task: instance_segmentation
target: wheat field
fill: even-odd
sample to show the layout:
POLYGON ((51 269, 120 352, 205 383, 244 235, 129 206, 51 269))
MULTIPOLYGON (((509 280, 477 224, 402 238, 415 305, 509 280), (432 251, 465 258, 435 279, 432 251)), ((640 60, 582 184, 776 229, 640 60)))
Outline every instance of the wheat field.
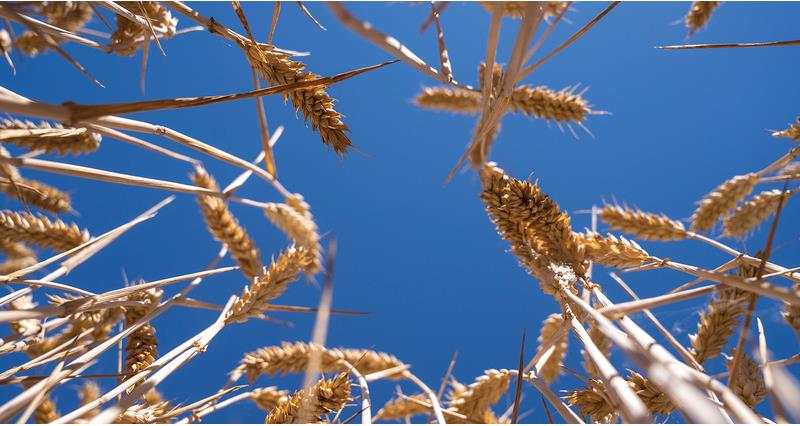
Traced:
POLYGON ((798 207, 800 139, 792 23, 797 3, 457 2, 324 3, 308 2, 66 2, 1 2, 0 181, 4 202, 0 215, 0 323, 0 420, 5 423, 800 423, 800 288, 798 207))

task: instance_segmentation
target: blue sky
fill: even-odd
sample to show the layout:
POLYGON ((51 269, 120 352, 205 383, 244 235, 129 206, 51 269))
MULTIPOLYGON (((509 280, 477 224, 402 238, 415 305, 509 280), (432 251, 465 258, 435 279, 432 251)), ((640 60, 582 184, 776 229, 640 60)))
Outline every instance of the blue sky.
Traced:
MULTIPOLYGON (((490 224, 479 200, 480 183, 473 171, 460 172, 448 186, 443 181, 471 138, 475 118, 418 109, 411 101, 423 86, 439 84, 404 64, 396 64, 340 83, 328 90, 352 131, 351 138, 359 151, 339 160, 279 97, 265 99, 270 126, 287 128, 275 149, 280 179, 290 190, 304 194, 323 233, 336 236, 338 243, 333 306, 372 313, 368 316, 334 316, 330 321, 329 346, 367 347, 395 354, 436 389, 454 352, 460 353, 454 376, 466 383, 489 368, 515 368, 522 331, 528 331, 527 355, 532 356, 541 320, 559 308, 517 264, 490 224)), ((594 138, 577 129, 580 139, 540 120, 508 115, 490 157, 515 178, 533 177, 572 216, 575 229, 589 227, 589 216, 578 212, 614 199, 684 220, 690 216, 698 199, 729 177, 761 168, 787 151, 791 142, 771 138, 767 129, 784 129, 798 114, 797 47, 660 52, 654 45, 684 43, 686 30, 679 21, 689 7, 687 2, 623 3, 574 45, 557 55, 523 82, 557 89, 578 83, 590 87, 585 96, 596 109, 612 113, 590 117, 586 123, 594 138)), ((164 42, 166 57, 151 49, 145 94, 139 88, 140 57, 120 58, 70 44, 66 49, 108 87, 100 89, 54 54, 17 60, 17 77, 0 67, 1 84, 26 96, 50 102, 105 103, 238 92, 251 89, 251 75, 241 50, 220 38, 199 31, 164 42)), ((219 249, 206 230, 193 197, 180 195, 154 219, 136 228, 61 281, 97 292, 123 286, 123 279, 155 279, 202 270, 219 249)), ((314 316, 306 314, 275 314, 294 327, 259 320, 226 328, 206 351, 161 385, 166 397, 185 404, 215 392, 245 352, 284 341, 309 340, 314 316)), ((330 75, 392 59, 386 53, 343 28, 320 2, 307 5, 328 31, 318 30, 291 2, 285 2, 273 41, 280 47, 312 53, 301 59, 317 74, 330 75)), ((247 159, 255 157, 261 145, 254 101, 248 100, 206 107, 142 114, 135 117, 168 126, 247 159)), ((70 191, 79 215, 68 217, 98 234, 125 222, 169 194, 159 191, 28 172, 24 173, 70 191)), ((773 41, 796 38, 797 3, 725 3, 691 42, 773 41)), ((455 2, 441 17, 456 80, 475 85, 477 64, 483 59, 489 16, 478 4, 455 2)), ((349 3, 350 11, 400 40, 432 65, 438 62, 434 32, 418 32, 430 9, 426 3, 349 3)), ((107 138, 97 153, 64 161, 144 176, 187 182, 190 169, 185 165, 107 138)), ((215 312, 175 307, 155 322, 163 353, 214 321, 215 312)), ((266 260, 289 243, 256 209, 233 204, 232 209, 254 237, 266 260)), ((644 244, 653 255, 711 268, 727 259, 709 247, 692 243, 644 244)), ((796 354, 799 342, 779 318, 777 304, 762 300, 757 308, 776 358, 796 354)), ((793 268, 800 253, 797 203, 790 203, 780 225, 773 260, 793 268)), ((687 344, 705 300, 693 300, 654 311, 687 344)), ((577 3, 541 50, 546 53, 596 15, 607 3, 577 3)), ((641 297, 656 295, 687 281, 687 276, 661 271, 624 276, 641 297)), ((238 272, 210 278, 191 296, 220 304, 245 284, 238 272)), ((297 282, 277 303, 316 307, 320 292, 318 285, 297 282)), ((272 2, 243 4, 257 38, 265 40, 272 14, 272 2)), ((252 404, 242 403, 207 419, 216 422, 261 422, 264 415, 252 404)), ((202 13, 242 32, 228 2, 193 5, 202 13)), ((502 63, 509 57, 519 21, 504 19, 498 55, 502 63)), ((546 421, 536 390, 525 388, 525 422, 546 421)), ((253 178, 239 194, 258 200, 278 200, 275 190, 253 178)), ((209 171, 225 184, 240 172, 231 166, 203 158, 209 171)), ((594 274, 613 300, 629 300, 601 269, 594 274)), ((373 385, 376 407, 394 393, 394 383, 373 385)), ((69 384, 56 396, 65 409, 74 405, 76 385, 69 384)), ((729 243, 753 252, 763 246, 763 232, 748 241, 729 243)), ((289 377, 258 382, 294 389, 301 378, 289 377)), ((579 346, 573 339, 566 364, 579 368, 579 346)), ((197 156, 169 141, 144 134, 146 140, 197 156)), ((574 389, 579 382, 564 375, 552 389, 574 389)), ((108 372, 115 363, 113 353, 95 372, 108 372)), ((497 405, 501 413, 511 402, 511 394, 497 405)), ((649 332, 657 333, 644 317, 637 317, 649 332)), ((0 391, 4 399, 16 391, 4 386, 0 391)), ((629 365, 615 352, 617 366, 629 365)))

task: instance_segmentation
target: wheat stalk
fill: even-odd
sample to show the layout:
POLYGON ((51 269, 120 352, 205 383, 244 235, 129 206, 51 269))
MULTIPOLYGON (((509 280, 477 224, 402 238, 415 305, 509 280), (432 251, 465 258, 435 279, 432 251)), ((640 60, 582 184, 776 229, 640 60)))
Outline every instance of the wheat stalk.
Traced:
POLYGON ((62 156, 68 153, 75 155, 94 151, 99 148, 102 138, 100 134, 81 127, 65 127, 59 123, 52 124, 42 120, 38 125, 30 121, 23 121, 15 119, 3 119, 0 123, 0 142, 13 144, 34 151, 42 151, 46 153, 57 153, 62 156))
MULTIPOLYGON (((548 359, 537 372, 539 376, 548 383, 552 383, 559 375, 561 371, 561 364, 567 355, 568 341, 568 335, 565 334, 553 347, 554 348, 548 359)), ((550 315, 543 321, 538 339, 540 345, 538 350, 542 350, 542 344, 553 336, 560 328, 565 323, 562 314, 555 313, 550 315)))
POLYGON ((754 186, 759 179, 759 175, 755 173, 750 173, 746 175, 735 176, 722 184, 715 189, 699 202, 699 206, 694 212, 691 219, 691 229, 699 231, 709 231, 717 221, 735 207, 737 203, 743 199, 752 192, 754 186))
POLYGON ((318 423, 323 423, 322 416, 342 409, 350 400, 350 389, 351 383, 347 373, 341 373, 330 379, 322 379, 311 388, 298 391, 285 401, 277 406, 265 419, 265 424, 318 423), (311 408, 304 410, 305 407, 311 408))
POLYGON ((601 220, 612 228, 635 236, 639 239, 665 241, 680 240, 686 238, 687 234, 683 225, 680 221, 673 220, 662 214, 657 214, 644 212, 638 209, 634 210, 625 206, 606 204, 601 211, 601 220))
MULTIPOLYGON (((259 256, 259 251, 246 231, 232 214, 224 200, 213 196, 199 195, 198 200, 208 228, 213 237, 218 241, 226 245, 230 251, 232 256, 247 277, 253 277, 258 275, 262 272, 263 266, 259 256)), ((192 177, 193 182, 198 186, 212 191, 219 192, 219 187, 213 177, 201 167, 197 167, 192 177)))
POLYGON ((88 231, 79 229, 77 225, 73 223, 69 225, 60 220, 53 221, 41 215, 35 215, 25 212, 15 212, 3 209, 0 213, 0 238, 21 241, 61 251, 67 251, 88 241, 90 237, 88 231))
POLYGON ((719 1, 693 1, 687 14, 684 19, 686 27, 689 29, 689 35, 693 34, 700 29, 706 26, 714 10, 723 2, 719 1))
MULTIPOLYGON (((611 347, 611 342, 601 331, 594 322, 590 322, 590 326, 587 330, 592 341, 598 349, 604 356, 608 357, 611 347)), ((584 359, 582 365, 585 371, 593 378, 598 377, 599 373, 596 366, 586 350, 582 348, 581 353, 584 359)))
POLYGON ((761 192, 745 202, 737 208, 730 216, 726 217, 723 223, 723 230, 725 235, 729 237, 741 237, 747 234, 777 211, 782 199, 784 207, 788 198, 797 193, 797 190, 782 191, 775 189, 761 192))

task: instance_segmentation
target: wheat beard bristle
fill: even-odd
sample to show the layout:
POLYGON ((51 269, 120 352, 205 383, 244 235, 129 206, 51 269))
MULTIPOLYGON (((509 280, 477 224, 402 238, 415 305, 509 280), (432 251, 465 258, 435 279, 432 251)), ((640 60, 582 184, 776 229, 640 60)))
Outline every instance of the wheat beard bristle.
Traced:
MULTIPOLYGON (((125 374, 123 381, 128 379, 150 366, 158 356, 158 341, 155 336, 156 329, 148 322, 131 334, 128 338, 126 347, 125 374)), ((160 304, 163 293, 162 289, 154 288, 128 295, 128 300, 143 302, 147 306, 139 307, 127 306, 125 312, 125 326, 130 327, 160 304)), ((143 379, 127 389, 129 394, 143 379)))
POLYGON ((673 220, 662 214, 654 214, 615 205, 610 205, 606 204, 601 211, 601 220, 614 229, 634 235, 638 238, 649 240, 667 241, 680 240, 686 238, 687 234, 683 225, 680 221, 673 220))
MULTIPOLYGON (((310 121, 313 129, 318 131, 325 145, 333 148, 337 155, 343 155, 347 153, 348 148, 352 147, 352 143, 345 133, 350 129, 341 120, 342 115, 334 109, 334 99, 329 96, 322 87, 309 87, 288 92, 284 94, 284 99, 289 98, 296 110, 301 110, 305 120, 310 121)), ((272 85, 284 85, 316 79, 320 76, 304 70, 305 65, 298 61, 291 60, 289 55, 274 50, 274 46, 262 44, 257 47, 249 43, 242 47, 246 53, 250 62, 259 72, 262 78, 272 85)))
POLYGON ((388 401, 377 413, 373 418, 374 422, 380 420, 384 421, 401 419, 430 413, 431 409, 425 406, 430 401, 426 394, 418 393, 405 398, 399 397, 388 401), (420 404, 408 400, 408 398, 418 401, 424 404, 420 404))
POLYGON ((34 151, 40 150, 46 153, 57 153, 62 156, 68 153, 77 154, 93 152, 99 148, 102 138, 99 133, 92 132, 85 128, 66 128, 60 123, 51 124, 42 120, 38 125, 30 121, 23 121, 15 119, 2 119, 0 123, 0 143, 10 143, 34 151))
MULTIPOLYGON (((734 380, 733 393, 753 410, 759 403, 765 399, 767 395, 767 391, 760 367, 756 363, 748 354, 742 353, 742 361, 737 370, 736 379, 734 380)), ((733 357, 726 357, 726 365, 730 371, 733 363, 733 357)))
POLYGON ((764 191, 748 200, 737 208, 730 216, 726 217, 723 223, 723 230, 725 235, 729 237, 743 237, 775 213, 782 199, 784 207, 789 198, 798 191, 783 191, 775 189, 775 190, 764 191))
MULTIPOLYGON (((112 52, 124 56, 131 56, 148 41, 151 36, 149 29, 120 15, 116 15, 116 28, 111 37, 112 52)), ((152 25, 160 34, 164 38, 168 38, 175 34, 177 26, 177 19, 172 17, 171 12, 157 2, 149 1, 143 2, 121 1, 116 3, 134 14, 149 20, 152 25), (143 16, 142 5, 147 16, 143 16)))
POLYGON ((701 231, 705 232, 709 231, 720 218, 731 210, 736 207, 736 204, 752 192, 754 186, 760 177, 754 173, 744 175, 736 176, 725 182, 716 188, 703 199, 699 202, 699 206, 692 215, 691 222, 691 229, 695 231, 701 231))
MULTIPOLYGON (((198 200, 208 228, 214 238, 228 247, 232 256, 241 269, 242 273, 249 278, 259 275, 263 269, 263 264, 260 259, 259 252, 251 238, 230 211, 225 201, 219 197, 208 195, 198 195, 198 200)), ((198 167, 192 177, 192 181, 199 187, 219 192, 219 187, 213 177, 203 169, 198 167)))
POLYGON ((706 26, 714 10, 723 2, 719 1, 693 1, 689 11, 684 19, 686 26, 689 30, 689 35, 693 34, 700 29, 706 26))
MULTIPOLYGON (((538 372, 538 375, 545 380, 548 384, 553 382, 561 373, 561 363, 566 357, 568 346, 568 334, 566 334, 552 347, 554 348, 547 361, 538 372)), ((541 351, 541 344, 546 341, 557 332, 564 322, 563 314, 555 313, 550 315, 543 321, 538 339, 540 345, 538 351, 541 351)))
POLYGON ((41 215, 35 215, 25 212, 15 212, 3 209, 0 213, 0 238, 30 243, 60 251, 67 251, 88 241, 90 237, 88 231, 79 229, 76 224, 72 223, 68 225, 60 220, 53 221, 41 215))
MULTIPOLYGON (((448 408, 469 418, 468 422, 480 420, 485 422, 494 416, 490 409, 508 389, 511 377, 516 375, 516 371, 491 369, 485 371, 484 375, 477 377, 473 383, 467 386, 454 389, 448 394, 448 408)), ((452 418, 450 422, 462 424, 465 420, 452 418)))
POLYGON ((350 393, 351 382, 347 373, 341 373, 330 379, 321 379, 316 385, 309 389, 304 389, 296 392, 290 397, 272 410, 265 420, 265 424, 294 424, 323 423, 322 416, 335 412, 341 409, 351 400, 350 393))
POLYGON ((285 404, 288 400, 288 391, 280 390, 273 386, 256 389, 250 392, 249 399, 255 403, 260 408, 265 411, 269 412, 275 409, 279 404, 285 404))
MULTIPOLYGON (((338 362, 343 359, 357 368, 359 372, 365 375, 404 365, 399 359, 386 353, 369 350, 336 348, 324 348, 318 345, 301 342, 293 343, 283 342, 281 346, 265 347, 245 355, 237 369, 232 374, 232 378, 244 373, 250 382, 254 381, 261 375, 273 376, 278 374, 297 373, 305 371, 312 353, 317 350, 322 353, 321 373, 339 372, 345 368, 338 362)), ((400 372, 387 378, 395 380, 403 377, 400 372)))

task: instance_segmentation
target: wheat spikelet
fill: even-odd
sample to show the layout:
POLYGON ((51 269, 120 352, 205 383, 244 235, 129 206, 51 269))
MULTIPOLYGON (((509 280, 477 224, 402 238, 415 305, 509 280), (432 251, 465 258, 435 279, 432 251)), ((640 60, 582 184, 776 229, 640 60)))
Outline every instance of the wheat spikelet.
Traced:
POLYGON ((554 91, 543 86, 533 87, 526 85, 521 85, 514 90, 509 103, 509 108, 515 112, 521 112, 528 116, 548 120, 553 120, 559 122, 565 122, 582 123, 591 111, 586 100, 579 94, 574 93, 577 86, 559 91, 554 91))
MULTIPOLYGON (((459 413, 464 415, 469 419, 482 420, 485 422, 492 417, 491 408, 508 389, 511 377, 516 374, 516 371, 490 369, 485 371, 484 375, 477 377, 473 383, 465 387, 461 387, 451 390, 448 396, 448 408, 459 413)), ((460 419, 451 419, 451 422, 464 422, 460 419)))
MULTIPOLYGON (((262 272, 263 266, 259 256, 259 251, 250 237, 230 211, 225 201, 218 197, 207 195, 199 195, 198 199, 205 221, 212 236, 218 241, 226 245, 230 251, 232 256, 246 277, 251 278, 258 275, 262 272)), ((197 186, 219 192, 219 187, 213 177, 202 168, 198 167, 192 176, 192 180, 197 186)))
POLYGON ((800 141, 800 116, 797 119, 797 124, 793 123, 790 123, 788 128, 784 130, 780 131, 773 132, 772 135, 774 137, 785 137, 789 138, 794 141, 800 141))
POLYGON ((681 222, 673 220, 662 214, 647 213, 637 209, 635 210, 617 205, 606 204, 601 211, 601 220, 614 229, 627 233, 632 234, 641 239, 667 241, 678 240, 686 238, 686 230, 681 222))
MULTIPOLYGON (((345 133, 350 128, 340 120, 342 115, 334 109, 334 99, 329 96, 321 86, 315 86, 291 91, 283 97, 288 97, 296 110, 301 110, 304 118, 310 122, 313 129, 319 132, 324 144, 333 148, 337 155, 346 154, 352 143, 345 133)), ((251 64, 258 70, 262 78, 266 79, 271 85, 283 85, 312 80, 319 77, 315 74, 304 70, 305 65, 298 61, 291 60, 289 55, 275 50, 274 46, 263 44, 255 46, 249 43, 243 47, 251 64)))
POLYGON ((564 398, 570 406, 578 407, 579 412, 581 416, 588 417, 595 423, 611 423, 616 418, 618 410, 614 409, 607 394, 605 386, 602 381, 595 379, 591 379, 586 387, 569 392, 564 398))
POLYGON ((699 206, 694 212, 691 219, 691 229, 697 231, 709 231, 717 221, 731 210, 737 206, 735 205, 753 191, 753 187, 760 177, 754 173, 744 175, 736 176, 725 182, 716 188, 699 202, 699 206))
MULTIPOLYGON (((522 17, 522 14, 525 8, 525 1, 502 1, 502 7, 503 15, 517 18, 522 17)), ((567 7, 567 2, 553 1, 548 1, 545 5, 543 13, 545 19, 558 14, 563 9, 567 7)), ((479 3, 486 9, 491 12, 494 2, 490 1, 480 1, 479 3)))
MULTIPOLYGON (((380 420, 384 421, 391 420, 395 420, 430 413, 431 409, 423 405, 415 403, 405 398, 398 397, 387 402, 377 413, 373 418, 374 421, 380 420)), ((430 403, 426 394, 419 393, 407 397, 424 403, 430 403)))
MULTIPOLYGON (((791 305, 786 303, 782 312, 782 316, 784 320, 795 332, 799 340, 800 338, 800 306, 791 305)), ((800 284, 796 284, 792 287, 796 292, 800 291, 800 284)))
MULTIPOLYGON (((251 382, 262 375, 274 376, 278 374, 297 373, 305 371, 312 353, 317 350, 322 353, 321 373, 342 371, 344 367, 338 362, 343 359, 357 368, 364 375, 404 365, 395 357, 386 353, 369 350, 336 348, 326 348, 313 344, 301 342, 293 343, 283 342, 281 346, 274 346, 262 348, 245 355, 236 371, 232 375, 244 373, 251 382)), ((401 373, 389 377, 395 379, 401 378, 401 373)))
MULTIPOLYGON (((740 366, 738 366, 734 382, 733 391, 743 402, 753 409, 762 401, 766 398, 767 394, 765 383, 761 374, 761 370, 752 357, 743 352, 740 366)), ((733 363, 733 357, 726 357, 726 363, 729 371, 733 363)), ((733 379, 729 378, 729 382, 733 379)))
MULTIPOLYGON (((78 392, 81 407, 93 402, 99 398, 100 394, 100 389, 96 382, 92 381, 86 381, 78 392)), ((87 421, 99 414, 99 408, 95 408, 81 416, 80 420, 87 421)))
POLYGON ((635 241, 629 240, 609 234, 605 237, 593 232, 589 232, 585 234, 576 234, 579 241, 585 251, 587 257, 592 260, 605 266, 619 268, 637 266, 651 259, 647 252, 640 247, 635 241))
POLYGON ((426 87, 414 98, 414 103, 421 108, 448 111, 456 113, 472 114, 477 113, 480 109, 481 93, 446 87, 426 87))
MULTIPOLYGON (((701 364, 711 358, 718 356, 727 344, 727 340, 733 335, 741 317, 745 313, 749 298, 749 292, 731 287, 722 287, 717 293, 715 297, 710 300, 707 309, 701 313, 697 328, 697 333, 688 335, 692 346, 690 351, 697 362, 701 364)), ((754 267, 746 266, 739 266, 738 275, 744 278, 754 277, 757 272, 754 267)))
POLYGON ((150 389, 144 396, 144 402, 134 405, 126 409, 114 422, 116 424, 152 424, 157 422, 162 423, 169 423, 171 419, 162 417, 170 411, 170 401, 163 401, 162 396, 154 389, 150 389))
POLYGON ((15 212, 3 209, 0 213, 0 239, 9 239, 15 241, 22 241, 60 251, 67 251, 89 240, 90 237, 88 231, 79 229, 74 223, 68 225, 60 220, 53 221, 41 215, 35 215, 25 212, 15 212))
POLYGON ((335 412, 343 408, 350 400, 350 390, 351 382, 347 373, 341 373, 330 379, 322 379, 312 388, 298 391, 285 401, 277 406, 265 419, 265 424, 320 423, 324 422, 322 416, 335 412))
POLYGON ((693 34, 700 29, 706 26, 714 10, 723 2, 719 1, 693 1, 689 11, 684 19, 686 27, 689 29, 689 35, 693 34))
MULTIPOLYGON (((611 342, 597 326, 594 322, 591 321, 587 331, 592 341, 602 354, 608 357, 611 347, 611 342)), ((598 377, 599 373, 594 363, 588 355, 586 350, 582 348, 581 352, 583 359, 582 365, 585 371, 592 377, 598 377)))
POLYGON ((250 315, 260 313, 260 311, 268 306, 269 302, 284 293, 289 283, 296 281, 300 273, 308 270, 313 265, 315 258, 304 248, 291 247, 279 255, 277 261, 272 260, 269 266, 263 274, 255 277, 250 287, 245 286, 240 297, 236 300, 226 321, 227 325, 234 322, 245 322, 250 315))
MULTIPOLYGON (((128 338, 126 347, 125 374, 123 381, 128 379, 150 366, 158 356, 157 346, 158 342, 155 336, 156 329, 148 322, 131 334, 128 338)), ((134 293, 128 296, 128 300, 143 302, 146 306, 138 307, 130 306, 126 307, 124 318, 126 327, 129 327, 147 314, 161 302, 163 292, 159 287, 134 293)), ((136 384, 128 388, 128 392, 132 391, 136 384)))
POLYGON ((321 247, 319 243, 320 238, 316 223, 314 222, 307 204, 300 210, 287 204, 269 203, 264 208, 264 212, 268 219, 280 229, 299 246, 307 250, 309 255, 313 257, 314 261, 310 266, 308 272, 313 273, 318 271, 321 265, 321 247))
MULTIPOLYGON (((113 52, 123 56, 132 56, 151 36, 149 29, 120 15, 116 15, 116 28, 111 37, 111 46, 113 52)), ((173 18, 170 11, 162 6, 157 2, 120 1, 115 3, 136 15, 143 16, 142 7, 154 30, 155 30, 165 37, 170 37, 176 33, 177 19, 173 18)))
POLYGON ((649 411, 653 414, 669 415, 676 410, 676 408, 666 394, 659 389, 652 381, 644 377, 638 373, 629 369, 630 376, 626 379, 628 383, 637 395, 645 404, 649 411))
POLYGON ((784 207, 790 196, 794 195, 797 191, 783 191, 775 189, 761 192, 750 199, 738 207, 730 216, 726 217, 723 223, 724 234, 729 237, 741 237, 747 234, 777 211, 782 198, 784 207))
POLYGON ((288 392, 284 390, 279 390, 273 386, 260 388, 251 391, 248 398, 255 403, 260 408, 266 411, 271 411, 277 407, 278 405, 286 403, 288 399, 288 392))
POLYGON ((50 212, 59 213, 71 210, 71 199, 69 194, 63 192, 56 188, 34 180, 20 178, 10 182, 4 182, 0 181, 0 191, 12 198, 19 199, 21 202, 30 204, 50 212))
MULTIPOLYGON (((568 345, 568 335, 566 334, 554 345, 554 349, 547 361, 538 372, 538 375, 548 383, 553 382, 559 375, 561 371, 561 363, 566 356, 568 345)), ((546 341, 555 334, 564 322, 563 316, 559 313, 555 313, 550 315, 543 321, 538 339, 540 345, 538 351, 541 351, 541 344, 546 341)))
POLYGON ((30 121, 23 121, 15 119, 3 119, 0 123, 0 143, 10 143, 33 151, 40 150, 46 153, 57 153, 62 156, 68 153, 75 155, 94 151, 99 148, 102 138, 100 134, 92 132, 85 128, 66 128, 60 123, 52 124, 42 120, 38 125, 30 121))

